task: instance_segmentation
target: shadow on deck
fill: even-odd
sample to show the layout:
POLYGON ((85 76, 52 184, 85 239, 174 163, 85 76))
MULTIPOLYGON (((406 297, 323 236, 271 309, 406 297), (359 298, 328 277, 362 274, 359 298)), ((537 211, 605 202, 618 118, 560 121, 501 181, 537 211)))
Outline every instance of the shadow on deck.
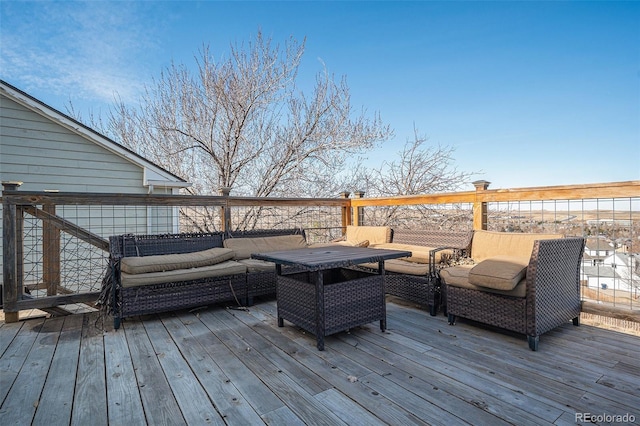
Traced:
POLYGON ((244 311, 213 307, 125 321, 121 330, 114 332, 108 319, 102 323, 95 313, 46 319, 40 318, 0 325, 0 424, 116 424, 121 425, 160 424, 331 424, 519 424, 563 424, 590 423, 594 416, 607 416, 597 423, 621 421, 640 423, 640 337, 588 325, 576 327, 569 323, 541 336, 539 352, 529 351, 525 337, 488 329, 460 319, 456 326, 449 326, 444 316, 430 317, 427 311, 391 299, 387 305, 388 329, 383 334, 376 323, 327 337, 325 351, 317 351, 315 337, 285 321, 285 327, 277 328, 275 301, 264 301, 244 311))

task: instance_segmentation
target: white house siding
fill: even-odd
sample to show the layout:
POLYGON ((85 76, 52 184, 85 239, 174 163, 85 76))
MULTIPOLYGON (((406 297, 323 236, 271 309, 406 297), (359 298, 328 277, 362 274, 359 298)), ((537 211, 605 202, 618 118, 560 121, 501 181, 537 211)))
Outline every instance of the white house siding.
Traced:
POLYGON ((615 253, 603 260, 603 264, 610 267, 614 268, 619 275, 625 279, 629 279, 633 278, 636 280, 640 279, 635 272, 637 268, 636 264, 638 259, 634 256, 627 253, 615 253))
MULTIPOLYGON (((55 121, 40 111, 47 107, 40 105, 34 110, 1 93, 0 98, 0 180, 24 182, 18 190, 29 191, 56 190, 66 192, 146 194, 150 189, 145 184, 145 167, 141 166, 142 159, 137 163, 114 152, 55 121)), ((83 206, 58 206, 56 213, 82 227, 103 237, 129 232, 150 232, 157 233, 177 231, 177 220, 171 207, 157 207, 83 206)), ((41 222, 27 215, 25 219, 25 283, 39 281, 42 274, 42 254, 41 239, 42 231, 41 222)), ((75 238, 62 233, 61 238, 62 256, 72 253, 78 260, 67 262, 68 267, 83 270, 90 269, 86 262, 103 261, 104 253, 75 238)), ((154 184, 153 194, 170 194, 173 189, 154 184)), ((157 165, 151 173, 157 178, 158 172, 157 165)), ((0 254, 0 268, 2 268, 2 258, 0 254)), ((0 220, 0 236, 2 231, 2 224, 0 220)))
POLYGON ((618 275, 614 269, 609 266, 599 266, 595 267, 583 267, 583 279, 586 279, 589 287, 591 288, 615 290, 630 291, 629 283, 619 275, 618 275))
POLYGON ((147 189, 142 186, 143 178, 143 169, 136 165, 84 138, 9 99, 3 97, 0 120, 0 135, 2 139, 0 155, 0 176, 3 181, 21 181, 25 183, 19 189, 27 191, 55 190, 81 192, 107 192, 146 193, 147 189))

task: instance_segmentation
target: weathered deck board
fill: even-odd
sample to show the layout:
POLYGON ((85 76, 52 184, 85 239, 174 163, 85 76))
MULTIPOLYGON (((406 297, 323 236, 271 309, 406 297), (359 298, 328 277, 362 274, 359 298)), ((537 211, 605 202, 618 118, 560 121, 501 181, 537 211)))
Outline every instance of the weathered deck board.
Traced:
POLYGON ((52 340, 51 344, 55 346, 52 360, 48 368, 47 376, 57 377, 55 381, 46 380, 38 405, 33 422, 37 424, 63 424, 71 417, 80 348, 83 319, 81 315, 73 315, 64 318, 63 326, 57 342, 52 340))
MULTIPOLYGON (((187 424, 181 413, 179 405, 166 377, 173 372, 163 370, 159 358, 163 355, 156 353, 145 329, 144 323, 140 321, 132 321, 127 324, 125 331, 131 359, 146 419, 151 424, 169 424, 176 425, 187 424)), ((158 321, 150 321, 150 327, 158 321)))
POLYGON ((187 424, 212 424, 223 425, 224 421, 208 397, 206 392, 199 383, 188 363, 183 357, 175 343, 170 337, 163 324, 159 321, 151 321, 144 325, 161 367, 165 374, 169 385, 187 424))
POLYGON ((321 353, 315 347, 315 338, 291 327, 280 328, 271 326, 274 318, 264 312, 273 312, 272 305, 262 305, 266 310, 251 310, 251 314, 263 323, 262 328, 259 323, 254 323, 245 316, 239 316, 268 339, 268 340, 302 364, 311 371, 322 372, 322 377, 343 394, 370 412, 375 412, 377 417, 387 424, 426 424, 402 407, 384 398, 378 393, 374 393, 367 387, 360 382, 350 382, 350 378, 362 377, 371 373, 368 368, 352 359, 334 351, 329 352, 329 348, 321 353))
POLYGON ((240 324, 237 320, 230 324, 225 320, 228 315, 225 311, 216 310, 210 310, 201 314, 201 319, 213 330, 223 330, 225 334, 224 342, 249 370, 255 374, 299 417, 306 423, 311 423, 322 425, 340 424, 340 420, 330 411, 326 410, 307 390, 296 381, 295 375, 281 370, 257 349, 252 346, 252 340, 248 341, 233 331, 240 324))
MULTIPOLYGON (((98 329, 89 324, 90 317, 85 315, 77 315, 83 319, 82 337, 78 362, 78 367, 73 404, 73 413, 72 424, 80 426, 90 424, 94 426, 106 425, 108 417, 107 412, 108 407, 107 403, 105 371, 110 371, 113 375, 113 370, 105 370, 105 357, 103 333, 98 329)), ((112 418, 117 419, 115 411, 111 411, 112 418)))
POLYGON ((552 413, 550 417, 543 404, 532 405, 543 408, 531 413, 531 401, 523 395, 515 393, 501 384, 493 382, 483 376, 468 372, 461 372, 459 366, 437 362, 424 354, 412 352, 411 350, 398 351, 398 346, 381 351, 377 345, 363 345, 362 341, 369 338, 379 345, 384 343, 376 338, 374 333, 365 334, 357 337, 358 348, 364 348, 370 355, 384 359, 385 363, 392 363, 396 371, 391 374, 380 374, 393 381, 399 386, 406 387, 410 390, 418 387, 424 391, 419 394, 436 400, 439 409, 444 408, 463 418, 475 418, 481 423, 489 422, 493 424, 498 422, 488 417, 489 412, 512 423, 525 424, 538 424, 541 420, 554 420, 561 412, 552 413), (470 403, 466 413, 460 413, 459 402, 455 399, 460 399, 470 403))
MULTIPOLYGON (((211 357, 207 356, 206 343, 200 338, 191 334, 185 323, 192 322, 188 317, 182 315, 178 317, 165 317, 163 322, 178 348, 193 371, 198 380, 217 409, 222 417, 230 424, 244 425, 251 424, 256 424, 260 422, 260 418, 227 376, 211 357)), ((196 322, 201 328, 205 328, 203 324, 196 322)), ((202 331, 210 336, 210 332, 202 331)))
POLYGON ((106 388, 108 392, 108 398, 107 403, 109 424, 144 424, 145 418, 142 402, 127 341, 127 337, 125 333, 110 332, 105 334, 104 341, 106 388))
MULTIPOLYGON (((2 404, 3 424, 20 424, 26 422, 31 422, 40 403, 40 398, 57 345, 64 320, 63 318, 55 318, 42 324, 37 324, 35 330, 23 330, 27 334, 32 334, 34 338, 31 345, 26 352, 26 356, 8 395, 2 404), (4 413, 5 409, 8 416, 5 423, 4 413)), ((56 381, 61 385, 65 384, 68 378, 56 377, 56 381)), ((56 382, 52 382, 52 386, 57 386, 56 382)), ((22 353, 17 355, 22 358, 22 353)))
POLYGON ((287 424, 365 425, 388 424, 576 424, 576 413, 633 415, 635 424, 640 424, 640 337, 586 325, 575 327, 570 323, 541 336, 539 352, 529 351, 525 337, 462 321, 451 327, 443 316, 430 317, 426 311, 392 300, 387 305, 388 329, 383 334, 375 323, 326 337, 325 351, 317 351, 315 337, 285 321, 285 327, 277 327, 275 301, 260 302, 247 311, 225 309, 220 306, 127 320, 119 331, 96 329, 96 314, 79 314, 63 318, 35 319, 0 325, 0 424, 120 424, 126 425, 153 424, 287 424))
POLYGON ((2 408, 9 406, 11 399, 6 399, 9 391, 16 380, 22 368, 26 358, 38 336, 38 332, 32 332, 30 327, 39 327, 43 321, 42 319, 37 319, 29 322, 28 326, 26 322, 20 323, 14 323, 7 325, 0 329, 0 335, 9 332, 12 340, 4 339, 7 343, 0 358, 0 398, 2 401, 2 408))

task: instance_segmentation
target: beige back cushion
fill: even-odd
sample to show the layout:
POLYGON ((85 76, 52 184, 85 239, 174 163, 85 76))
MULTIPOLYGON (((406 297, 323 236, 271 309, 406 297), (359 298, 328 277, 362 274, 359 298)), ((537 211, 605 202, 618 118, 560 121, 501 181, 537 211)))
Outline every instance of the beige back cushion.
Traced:
POLYGON ((477 263, 485 259, 499 255, 509 255, 509 256, 530 258, 533 249, 534 241, 539 240, 548 239, 563 238, 563 234, 545 234, 523 233, 514 233, 485 231, 480 230, 474 231, 471 248, 471 256, 474 260, 477 263))
MULTIPOLYGON (((410 257, 402 258, 404 260, 416 263, 428 264, 430 260, 430 251, 434 249, 434 247, 397 243, 386 243, 373 246, 371 248, 409 251, 413 254, 410 257)), ((434 253, 434 259, 435 263, 440 263, 442 260, 442 255, 445 254, 449 256, 453 255, 453 250, 445 249, 434 253)))
POLYGON ((189 253, 177 254, 158 255, 139 257, 124 257, 121 261, 121 271, 128 274, 139 274, 196 268, 218 264, 233 258, 233 251, 223 248, 212 248, 207 250, 189 253))
POLYGON ((252 253, 262 253, 298 249, 307 247, 306 241, 302 235, 285 235, 283 236, 257 237, 241 238, 228 238, 223 241, 224 246, 234 251, 235 255, 234 259, 246 259, 250 258, 252 253))
POLYGON ((370 245, 386 243, 391 243, 391 228, 386 226, 357 226, 349 225, 346 229, 346 242, 359 242, 368 241, 370 245))

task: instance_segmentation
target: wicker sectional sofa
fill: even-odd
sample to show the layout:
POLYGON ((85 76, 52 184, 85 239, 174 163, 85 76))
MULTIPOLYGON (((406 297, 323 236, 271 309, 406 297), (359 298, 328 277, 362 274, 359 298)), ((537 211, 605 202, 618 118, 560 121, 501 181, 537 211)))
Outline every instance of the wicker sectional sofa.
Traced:
POLYGON ((131 234, 110 236, 110 271, 107 275, 109 285, 104 285, 103 294, 107 294, 101 302, 114 317, 114 328, 118 329, 123 318, 225 302, 243 305, 260 295, 275 294, 275 265, 256 266, 247 259, 252 252, 291 249, 306 246, 304 231, 297 229, 220 233, 195 233, 136 235, 131 234))
POLYGON ((565 238, 558 234, 536 234, 475 231, 473 235, 470 254, 475 264, 448 267, 439 272, 446 289, 446 301, 449 323, 453 325, 458 316, 526 335, 530 349, 537 350, 540 335, 570 320, 578 326, 581 307, 579 283, 579 270, 584 248, 584 239, 579 237, 565 238))

